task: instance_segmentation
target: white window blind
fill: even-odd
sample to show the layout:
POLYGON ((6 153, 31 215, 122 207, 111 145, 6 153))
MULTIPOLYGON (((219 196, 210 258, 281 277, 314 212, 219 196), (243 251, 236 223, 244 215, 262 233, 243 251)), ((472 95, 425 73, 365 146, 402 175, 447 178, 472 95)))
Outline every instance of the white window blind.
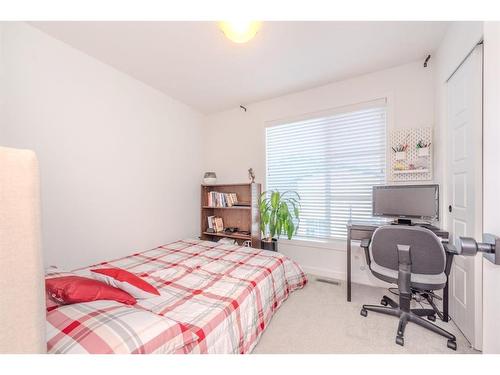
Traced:
POLYGON ((269 127, 266 129, 267 189, 280 191, 293 190, 298 192, 301 198, 300 226, 296 237, 321 239, 336 238, 346 238, 346 225, 349 220, 366 220, 372 218, 372 185, 385 184, 386 150, 386 105, 378 105, 374 107, 269 127))

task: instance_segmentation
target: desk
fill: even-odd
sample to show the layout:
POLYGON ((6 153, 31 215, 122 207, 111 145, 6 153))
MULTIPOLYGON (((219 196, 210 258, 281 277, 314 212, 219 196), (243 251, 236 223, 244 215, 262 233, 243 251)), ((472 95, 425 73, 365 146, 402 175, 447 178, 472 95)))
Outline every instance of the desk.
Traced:
MULTIPOLYGON (((351 241, 360 241, 366 239, 370 239, 372 236, 374 231, 380 226, 385 224, 371 222, 349 222, 347 225, 347 301, 351 302, 351 241)), ((443 320, 447 322, 449 320, 448 311, 448 279, 446 285, 443 291, 443 320)), ((436 227, 427 227, 445 242, 448 242, 449 233, 436 227)), ((446 254, 446 267, 445 271, 446 275, 449 275, 453 258, 455 254, 447 251, 446 254)))

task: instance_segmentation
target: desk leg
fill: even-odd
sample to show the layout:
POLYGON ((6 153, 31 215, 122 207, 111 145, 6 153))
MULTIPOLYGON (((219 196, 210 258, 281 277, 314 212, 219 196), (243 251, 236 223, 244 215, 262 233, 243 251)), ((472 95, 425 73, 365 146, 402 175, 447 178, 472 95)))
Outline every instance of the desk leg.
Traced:
POLYGON ((346 253, 347 259, 347 301, 351 303, 351 239, 350 230, 348 230, 347 241, 347 255, 346 253))
POLYGON ((448 290, 448 280, 443 291, 443 320, 444 322, 448 322, 449 321, 448 308, 449 301, 448 290))

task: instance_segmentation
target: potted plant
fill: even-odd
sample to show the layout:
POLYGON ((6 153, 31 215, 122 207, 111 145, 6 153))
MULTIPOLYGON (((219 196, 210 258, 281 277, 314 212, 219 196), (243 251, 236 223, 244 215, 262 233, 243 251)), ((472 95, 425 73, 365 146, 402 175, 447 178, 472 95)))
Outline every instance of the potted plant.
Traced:
POLYGON ((300 204, 300 197, 297 192, 291 191, 281 192, 270 190, 262 193, 259 200, 260 216, 261 216, 260 225, 262 235, 261 248, 266 250, 277 251, 277 243, 280 236, 285 233, 290 240, 297 231, 299 222, 300 204))

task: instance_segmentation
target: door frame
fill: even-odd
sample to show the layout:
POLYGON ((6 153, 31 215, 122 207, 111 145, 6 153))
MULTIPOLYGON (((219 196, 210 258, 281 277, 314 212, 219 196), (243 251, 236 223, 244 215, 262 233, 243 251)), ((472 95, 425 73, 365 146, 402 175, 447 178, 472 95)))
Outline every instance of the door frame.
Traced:
MULTIPOLYGON (((483 106, 484 128, 483 150, 484 154, 483 189, 484 208, 483 215, 483 228, 486 233, 500 234, 500 216, 499 212, 500 198, 498 192, 500 188, 500 178, 498 174, 498 143, 500 139, 500 108, 498 104, 500 96, 500 21, 486 21, 484 25, 484 84, 483 88, 484 96, 483 106)), ((484 260, 483 278, 484 282, 483 297, 483 353, 490 354, 500 354, 500 327, 497 320, 500 315, 500 298, 497 287, 500 283, 500 266, 496 266, 487 260, 484 260)))

